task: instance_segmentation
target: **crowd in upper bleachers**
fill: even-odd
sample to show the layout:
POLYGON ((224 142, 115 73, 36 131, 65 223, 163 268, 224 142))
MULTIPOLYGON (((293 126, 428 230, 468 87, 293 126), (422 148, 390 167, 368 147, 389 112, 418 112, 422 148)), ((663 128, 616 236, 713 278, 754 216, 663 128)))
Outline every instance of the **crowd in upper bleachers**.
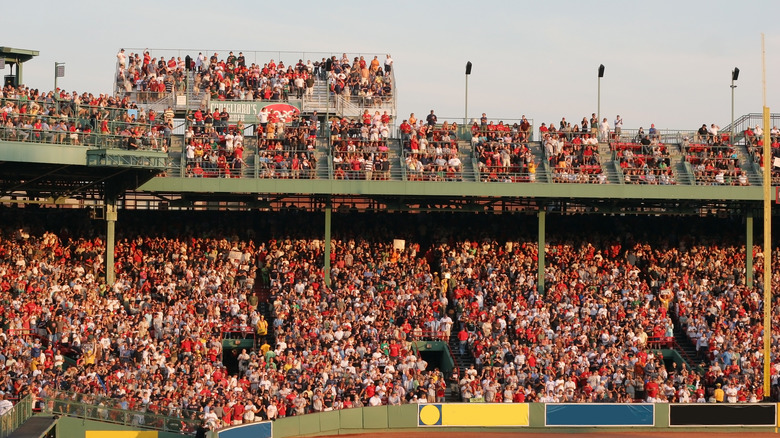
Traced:
POLYGON ((183 94, 187 89, 187 71, 193 71, 192 88, 194 93, 216 100, 253 100, 280 101, 312 95, 316 80, 328 81, 331 93, 363 99, 367 105, 381 104, 386 98, 392 96, 392 80, 390 74, 393 61, 388 54, 383 68, 377 56, 369 61, 362 56, 356 56, 351 61, 345 52, 341 57, 334 56, 317 61, 299 59, 288 64, 281 60, 272 59, 263 63, 249 63, 242 51, 235 54, 231 51, 225 56, 216 52, 210 55, 202 53, 166 58, 162 56, 156 57, 148 50, 138 53, 126 53, 122 48, 117 55, 117 84, 126 94, 135 93, 144 101, 153 101, 170 93, 183 94))
POLYGON ((105 94, 95 95, 85 92, 80 94, 75 91, 69 93, 64 90, 45 92, 23 86, 17 87, 6 85, 0 92, 0 136, 3 140, 95 146, 167 150, 172 132, 173 111, 166 111, 160 114, 152 110, 146 110, 127 98, 118 98, 105 94))
POLYGON ((671 164, 670 147, 661 142, 660 136, 656 133, 655 126, 651 125, 650 131, 646 134, 641 126, 633 139, 616 139, 610 143, 612 149, 615 153, 624 177, 624 183, 629 184, 672 185, 677 183, 671 164))
MULTIPOLYGON (((537 288, 538 247, 516 217, 495 216, 485 223, 471 216, 418 215, 343 215, 333 243, 330 288, 324 284, 322 241, 312 236, 311 225, 322 221, 302 213, 269 215, 259 230, 250 216, 208 215, 158 221, 160 213, 127 214, 116 249, 117 282, 111 286, 102 279, 105 242, 78 214, 62 215, 56 223, 43 215, 25 215, 5 209, 0 246, 0 326, 0 391, 15 397, 30 393, 41 399, 78 391, 110 407, 202 419, 213 427, 349 407, 442 401, 448 385, 463 401, 510 402, 692 402, 761 400, 761 293, 744 283, 745 251, 731 232, 712 237, 702 231, 722 222, 628 219, 624 221, 591 221, 588 235, 567 230, 587 218, 561 219, 548 239, 544 294, 537 288), (463 353, 473 355, 477 366, 447 375, 417 354, 412 341, 457 336, 463 353), (685 363, 661 356, 656 348, 674 346, 674 329, 683 330, 699 351, 685 363), (225 338, 256 338, 257 344, 246 351, 225 350, 225 338), (260 311, 255 285, 271 294, 269 319, 260 311), (393 246, 392 237, 406 239, 404 249, 393 246)), ((756 249, 749 249, 758 279, 766 266, 756 249)), ((780 361, 773 341, 772 383, 776 388, 780 361)))
MULTIPOLYGON (((754 128, 749 126, 743 133, 748 151, 754 161, 759 167, 763 168, 764 164, 763 155, 763 129, 758 124, 754 128)), ((780 130, 776 125, 770 129, 770 140, 771 138, 770 149, 771 157, 770 161, 771 169, 771 179, 773 185, 780 184, 780 130)))
POLYGON ((328 78, 330 90, 334 94, 355 99, 359 99, 364 106, 378 106, 393 97, 393 86, 391 74, 393 62, 389 54, 385 58, 383 67, 377 55, 370 61, 361 56, 355 56, 351 62, 349 58, 345 52, 340 58, 334 55, 328 61, 324 58, 320 63, 319 68, 328 78), (330 64, 330 70, 327 69, 330 64))
POLYGON ((528 146, 530 138, 531 124, 524 115, 519 123, 515 123, 511 126, 500 120, 497 124, 488 120, 484 112, 478 124, 475 120, 471 127, 471 141, 482 181, 493 181, 516 182, 521 181, 532 182, 536 180, 536 170, 537 164, 531 151, 528 146))
POLYGON ((594 183, 603 184, 608 182, 606 174, 602 171, 598 145, 599 139, 588 129, 587 120, 584 116, 581 124, 572 125, 563 117, 557 129, 553 123, 548 126, 543 122, 539 129, 545 154, 553 173, 553 181, 564 183, 594 183))
POLYGON ((744 186, 749 185, 747 174, 740 166, 740 161, 736 150, 730 139, 730 135, 720 133, 720 128, 713 123, 709 127, 704 123, 694 135, 693 142, 688 138, 684 138, 681 147, 685 155, 685 160, 690 163, 693 169, 697 184, 708 185, 735 185, 744 186))

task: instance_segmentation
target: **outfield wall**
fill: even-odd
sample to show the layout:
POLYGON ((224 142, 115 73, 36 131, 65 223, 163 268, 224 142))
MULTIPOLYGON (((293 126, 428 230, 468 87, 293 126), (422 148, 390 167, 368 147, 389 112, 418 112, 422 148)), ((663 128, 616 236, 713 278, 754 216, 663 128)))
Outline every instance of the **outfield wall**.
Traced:
MULTIPOLYGON (((532 403, 528 404, 436 403, 432 404, 369 407, 326 412, 282 418, 272 422, 261 422, 227 428, 208 434, 213 438, 283 438, 297 436, 325 434, 376 433, 386 431, 402 431, 432 433, 450 433, 456 431, 484 431, 486 427, 493 431, 502 432, 577 431, 672 431, 676 432, 714 430, 725 432, 773 432, 778 425, 778 404, 553 404, 532 403)), ((134 430, 125 426, 63 416, 57 426, 57 438, 175 438, 183 435, 152 431, 134 430)))
POLYGON ((271 435, 243 433, 240 429, 257 427, 253 425, 240 426, 222 430, 218 434, 220 438, 242 438, 251 436, 261 438, 281 438, 306 435, 328 434, 379 433, 386 430, 434 433, 450 433, 456 431, 477 431, 489 428, 493 431, 535 431, 555 429, 559 431, 616 431, 625 430, 648 431, 685 431, 710 430, 715 426, 720 431, 762 432, 774 430, 778 425, 778 404, 544 404, 540 403, 522 404, 487 404, 438 403, 421 405, 383 406, 333 411, 279 419, 273 422, 271 435))

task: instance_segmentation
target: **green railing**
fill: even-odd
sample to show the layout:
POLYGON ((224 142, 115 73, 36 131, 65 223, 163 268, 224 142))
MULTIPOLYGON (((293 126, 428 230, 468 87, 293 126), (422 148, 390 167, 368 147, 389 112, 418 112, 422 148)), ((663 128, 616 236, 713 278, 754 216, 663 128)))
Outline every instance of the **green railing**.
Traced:
POLYGON ((11 410, 0 417, 0 438, 6 438, 17 429, 32 416, 32 410, 33 400, 31 395, 27 395, 16 403, 11 410))
POLYGON ((194 434, 201 420, 195 417, 196 413, 191 411, 182 413, 172 412, 167 415, 162 415, 147 411, 130 411, 116 407, 117 400, 92 395, 66 392, 57 392, 50 397, 43 398, 42 412, 53 415, 62 415, 117 424, 137 428, 149 429, 180 434, 194 434))

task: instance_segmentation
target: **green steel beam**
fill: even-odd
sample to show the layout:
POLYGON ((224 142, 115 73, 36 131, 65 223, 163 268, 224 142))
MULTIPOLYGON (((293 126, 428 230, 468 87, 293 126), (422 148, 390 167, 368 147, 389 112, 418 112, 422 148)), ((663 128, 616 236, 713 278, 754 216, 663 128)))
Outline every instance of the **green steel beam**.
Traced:
POLYGON ((107 226, 105 267, 106 271, 106 283, 109 288, 113 287, 115 280, 114 259, 115 237, 115 228, 117 217, 117 199, 112 196, 107 196, 105 200, 105 217, 107 226))
POLYGON ((746 247, 745 251, 746 263, 746 285, 749 289, 753 287, 753 235, 754 234, 753 227, 753 210, 748 208, 746 220, 746 247))
POLYGON ((332 206, 329 199, 324 210, 325 216, 324 245, 324 281, 327 286, 331 288, 331 280, 330 276, 331 266, 331 235, 332 213, 332 206))
POLYGON ((537 281, 538 285, 538 292, 540 296, 543 296, 545 292, 545 267, 546 263, 545 258, 546 254, 545 251, 546 245, 545 241, 546 227, 546 213, 543 206, 538 213, 538 277, 537 281))
POLYGON ((20 142, 15 142, 3 141, 0 148, 0 161, 9 162, 41 163, 50 164, 75 165, 86 165, 87 163, 85 150, 88 150, 83 146, 78 146, 55 144, 35 144, 20 142))
POLYGON ((762 189, 758 186, 741 187, 737 186, 684 186, 614 185, 527 183, 438 182, 295 179, 241 179, 156 177, 141 186, 139 191, 165 193, 197 193, 201 192, 224 193, 341 195, 447 197, 549 198, 570 199, 593 199, 622 201, 629 200, 712 201, 761 201, 762 189))

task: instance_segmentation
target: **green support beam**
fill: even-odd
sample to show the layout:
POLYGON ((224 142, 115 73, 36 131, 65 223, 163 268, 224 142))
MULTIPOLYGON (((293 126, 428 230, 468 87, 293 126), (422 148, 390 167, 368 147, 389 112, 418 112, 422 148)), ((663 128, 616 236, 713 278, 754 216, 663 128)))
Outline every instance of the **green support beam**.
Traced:
POLYGON ((330 276, 331 266, 331 242, 332 206, 329 199, 326 205, 325 210, 325 220, 324 243, 324 282, 329 288, 331 285, 331 280, 330 276))
POLYGON ((753 210, 748 208, 746 220, 746 247, 745 252, 746 262, 746 287, 753 288, 753 239, 754 235, 753 226, 753 210))
POLYGON ((538 213, 538 278, 537 282, 538 286, 538 293, 543 296, 545 291, 545 239, 546 213, 543 206, 538 213))
POLYGON ((587 199, 612 200, 619 204, 629 200, 640 200, 649 205, 657 201, 671 201, 682 204, 689 200, 698 203, 709 202, 761 201, 762 191, 760 186, 696 186, 676 185, 672 186, 646 185, 531 183, 520 183, 512 184, 502 183, 426 181, 390 181, 311 179, 196 178, 156 177, 138 187, 140 191, 159 193, 237 193, 334 195, 360 194, 365 196, 442 197, 460 198, 473 197, 520 198, 533 199, 587 199))
POLYGON ((105 260, 106 266, 106 282, 109 288, 112 287, 116 280, 114 266, 115 230, 115 226, 117 218, 117 198, 107 196, 105 202, 105 219, 107 224, 106 247, 106 256, 105 260))

